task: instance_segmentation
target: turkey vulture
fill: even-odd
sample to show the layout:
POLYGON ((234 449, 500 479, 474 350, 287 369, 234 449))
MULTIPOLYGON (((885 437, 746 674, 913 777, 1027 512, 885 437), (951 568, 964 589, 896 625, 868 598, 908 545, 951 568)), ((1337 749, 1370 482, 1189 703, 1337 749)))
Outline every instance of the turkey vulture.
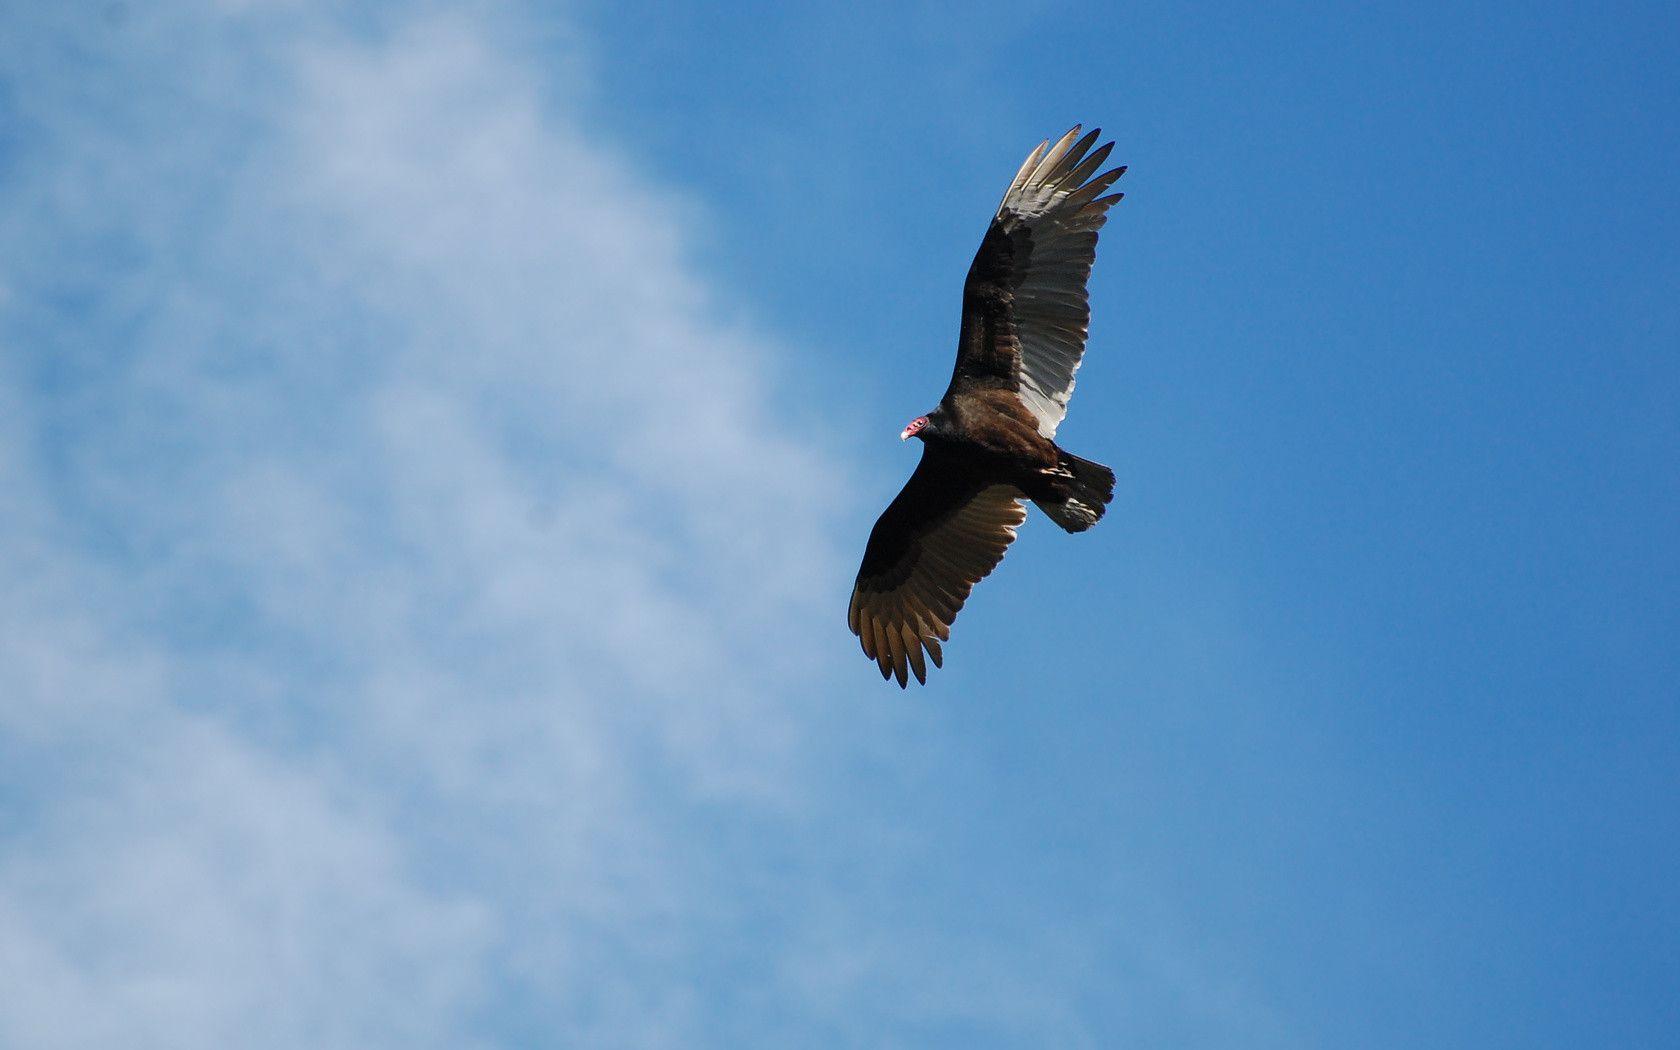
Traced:
POLYGON ((995 568, 1027 515, 1022 500, 1030 500, 1067 532, 1081 532, 1099 521, 1112 497, 1115 479, 1111 469, 1065 452, 1054 443, 1084 350, 1090 316, 1086 287, 1105 213, 1122 195, 1103 195, 1126 170, 1122 166, 1097 174, 1114 143, 1092 150, 1101 129, 1080 137, 1077 125, 1053 145, 1044 141, 1028 155, 1004 195, 966 277, 954 375, 937 409, 911 421, 899 436, 923 440, 922 461, 871 531, 850 602, 848 624, 885 678, 926 680, 926 657, 942 666, 942 644, 973 586, 995 568))

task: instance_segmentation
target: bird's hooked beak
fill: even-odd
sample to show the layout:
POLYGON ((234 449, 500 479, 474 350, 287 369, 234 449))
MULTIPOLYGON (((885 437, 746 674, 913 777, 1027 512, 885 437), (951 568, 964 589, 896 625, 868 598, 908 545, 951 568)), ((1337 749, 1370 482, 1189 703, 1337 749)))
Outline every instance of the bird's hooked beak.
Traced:
POLYGON ((926 426, 928 421, 926 416, 921 416, 912 421, 905 427, 900 436, 901 440, 906 440, 917 433, 926 426))

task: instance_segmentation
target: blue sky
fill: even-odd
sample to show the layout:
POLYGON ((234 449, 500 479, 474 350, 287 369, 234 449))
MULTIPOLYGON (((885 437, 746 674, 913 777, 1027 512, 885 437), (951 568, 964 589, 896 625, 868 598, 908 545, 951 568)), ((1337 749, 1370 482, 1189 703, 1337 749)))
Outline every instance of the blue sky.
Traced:
POLYGON ((341 5, 251 2, 9 6, 0 18, 0 987, 0 1046, 720 1046, 1663 1047, 1680 1038, 1680 542, 1680 218, 1669 187, 1680 160, 1680 18, 1670 5, 1536 6, 859 5, 341 5), (1035 518, 958 623, 944 670, 909 695, 883 685, 845 630, 843 608, 868 526, 914 464, 897 430, 935 402, 949 373, 961 277, 1005 182, 1028 147, 1076 121, 1104 126, 1131 170, 1098 252, 1091 349, 1061 441, 1120 475, 1109 519, 1075 538, 1035 518))

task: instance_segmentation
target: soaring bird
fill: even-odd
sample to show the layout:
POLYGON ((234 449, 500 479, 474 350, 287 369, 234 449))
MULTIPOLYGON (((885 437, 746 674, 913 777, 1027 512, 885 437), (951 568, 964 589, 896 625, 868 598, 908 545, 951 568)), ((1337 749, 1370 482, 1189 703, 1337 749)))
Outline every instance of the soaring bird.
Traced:
POLYGON ((1047 139, 1029 154, 1006 191, 966 276, 955 372, 937 408, 910 421, 899 436, 923 441, 921 462, 870 533, 849 605, 848 624, 884 677, 906 686, 909 673, 925 685, 927 659, 942 667, 942 644, 973 586, 996 567, 1027 515, 1024 499, 1069 533, 1085 531, 1101 519, 1113 495, 1114 471, 1064 451, 1053 440, 1067 407, 1086 343, 1090 313, 1086 287, 1106 212, 1123 194, 1104 194, 1126 170, 1122 165, 1099 173, 1114 144, 1093 148, 1101 129, 1082 136, 1077 125, 1052 145, 1047 139))

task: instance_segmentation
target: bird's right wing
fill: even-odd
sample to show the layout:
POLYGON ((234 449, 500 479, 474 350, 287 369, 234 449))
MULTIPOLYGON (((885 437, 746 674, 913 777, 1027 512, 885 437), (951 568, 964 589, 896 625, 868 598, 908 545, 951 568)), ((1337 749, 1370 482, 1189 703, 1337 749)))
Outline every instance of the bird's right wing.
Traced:
POLYGON ((949 639, 950 628, 975 583, 994 570, 1027 515, 1014 486, 987 484, 973 478, 930 445, 909 481, 878 520, 870 536, 851 599, 848 620, 851 631, 859 637, 864 653, 876 661, 884 678, 895 676, 903 688, 911 671, 919 682, 926 683, 924 649, 936 667, 942 664, 941 642, 949 639))
POLYGON ((1114 143, 1091 149, 1101 132, 1094 130, 1080 139, 1077 125, 1053 145, 1043 142, 1027 157, 1006 192, 970 268, 964 287, 961 334, 951 389, 996 388, 1011 390, 1034 416, 1040 435, 1052 438, 1066 411, 1086 343, 1090 313, 1087 289, 1100 228, 1105 224, 1107 211, 1123 195, 1105 193, 1126 169, 1122 166, 1098 173, 1114 143))

